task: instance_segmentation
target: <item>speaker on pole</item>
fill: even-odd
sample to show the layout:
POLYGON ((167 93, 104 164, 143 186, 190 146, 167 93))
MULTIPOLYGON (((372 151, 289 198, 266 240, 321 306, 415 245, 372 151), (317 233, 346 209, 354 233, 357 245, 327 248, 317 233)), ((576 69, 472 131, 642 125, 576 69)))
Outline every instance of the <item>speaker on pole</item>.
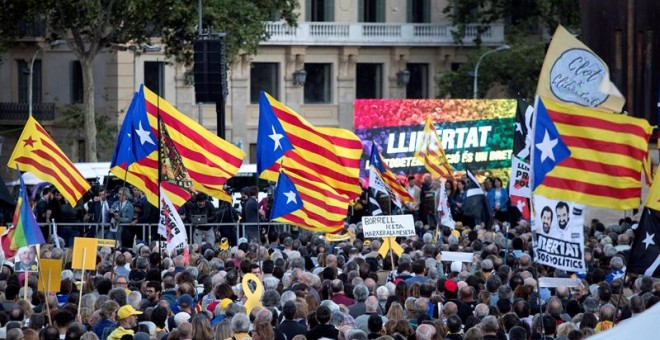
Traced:
POLYGON ((199 39, 194 41, 194 76, 195 94, 196 102, 201 103, 216 103, 223 100, 227 93, 226 74, 226 58, 224 37, 220 36, 211 36, 207 39, 199 39))

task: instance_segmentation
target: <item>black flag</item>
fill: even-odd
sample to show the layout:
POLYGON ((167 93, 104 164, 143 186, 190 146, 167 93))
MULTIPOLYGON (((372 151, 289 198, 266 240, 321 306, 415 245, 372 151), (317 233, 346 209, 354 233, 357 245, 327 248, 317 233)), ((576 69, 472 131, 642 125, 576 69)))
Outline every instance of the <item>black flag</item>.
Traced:
POLYGON ((533 142, 532 136, 530 134, 531 130, 532 118, 534 110, 524 99, 520 98, 517 101, 517 105, 515 121, 513 155, 518 158, 529 164, 530 160, 531 146, 533 142))
POLYGON ((464 216, 473 219, 475 226, 483 222, 485 226, 489 230, 492 226, 492 215, 485 194, 478 181, 470 169, 466 169, 467 181, 467 191, 463 209, 464 216))
MULTIPOLYGON (((628 264, 628 271, 657 278, 660 278, 660 212, 650 208, 645 207, 640 221, 636 229, 633 243, 630 252, 628 264)), ((656 177, 656 181, 660 180, 656 177)))

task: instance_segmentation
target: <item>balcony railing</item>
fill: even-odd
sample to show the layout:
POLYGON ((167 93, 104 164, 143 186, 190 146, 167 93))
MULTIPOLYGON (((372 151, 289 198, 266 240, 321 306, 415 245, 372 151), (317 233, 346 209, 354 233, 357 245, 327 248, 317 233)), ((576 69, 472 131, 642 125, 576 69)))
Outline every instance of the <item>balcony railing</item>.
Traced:
MULTIPOLYGON (((271 38, 261 43, 263 45, 330 45, 383 46, 400 45, 413 46, 456 45, 452 34, 455 29, 452 25, 402 23, 398 24, 386 23, 351 23, 329 22, 305 22, 299 23, 298 27, 290 27, 284 22, 267 22, 266 29, 271 38)), ((487 45, 504 43, 504 28, 502 24, 491 24, 481 36, 482 43, 487 45)), ((468 25, 463 43, 468 45, 472 44, 478 33, 478 25, 468 25)))
POLYGON ((20 22, 17 27, 18 35, 19 39, 29 39, 40 38, 45 37, 46 33, 46 25, 41 22, 20 22))
MULTIPOLYGON (((17 121, 22 122, 26 121, 29 115, 29 107, 28 103, 8 102, 0 102, 0 120, 4 123, 8 121, 17 121)), ((55 103, 33 103, 33 116, 40 121, 50 121, 55 119, 55 103)))

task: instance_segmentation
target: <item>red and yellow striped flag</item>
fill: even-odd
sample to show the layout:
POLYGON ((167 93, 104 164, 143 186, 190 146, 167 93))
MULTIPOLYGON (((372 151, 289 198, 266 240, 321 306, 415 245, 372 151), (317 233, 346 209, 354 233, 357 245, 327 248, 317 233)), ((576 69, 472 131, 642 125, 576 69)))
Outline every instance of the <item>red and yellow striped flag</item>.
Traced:
POLYGON ((646 120, 620 114, 608 113, 598 110, 558 102, 543 98, 543 103, 563 142, 570 151, 570 156, 557 164, 552 170, 546 173, 543 182, 536 188, 534 193, 553 199, 570 201, 596 207, 620 210, 635 209, 640 207, 642 164, 647 154, 652 128, 646 120))
POLYGON ((259 136, 263 142, 279 136, 275 149, 266 146, 261 142, 257 146, 259 155, 276 153, 285 139, 292 147, 282 155, 275 157, 261 157, 269 160, 260 175, 261 178, 276 181, 281 167, 285 169, 288 176, 295 185, 303 202, 302 208, 277 219, 315 231, 328 232, 336 232, 342 229, 350 201, 358 197, 361 193, 359 182, 359 163, 363 146, 359 138, 352 132, 344 129, 315 127, 295 112, 267 94, 263 94, 261 115, 270 115, 269 121, 278 122, 270 126, 260 126, 259 136))
POLYGON ((434 126, 431 116, 427 116, 426 123, 415 153, 415 157, 423 164, 432 177, 437 178, 453 176, 453 170, 447 159, 439 137, 437 131, 434 126))
MULTIPOLYGON (((231 202, 231 198, 223 188, 226 181, 237 173, 243 161, 245 154, 241 149, 214 134, 187 116, 177 110, 174 106, 145 87, 144 91, 145 101, 149 122, 152 127, 157 127, 158 111, 160 109, 160 118, 167 131, 169 137, 177 151, 192 183, 194 190, 206 193, 219 199, 231 202)), ((175 197, 169 196, 175 204, 175 197)))
POLYGON ((47 132, 33 117, 29 117, 22 133, 17 143, 8 163, 8 167, 30 172, 39 178, 54 185, 62 194, 65 199, 74 207, 86 191, 90 190, 90 185, 79 171, 57 145, 47 132))

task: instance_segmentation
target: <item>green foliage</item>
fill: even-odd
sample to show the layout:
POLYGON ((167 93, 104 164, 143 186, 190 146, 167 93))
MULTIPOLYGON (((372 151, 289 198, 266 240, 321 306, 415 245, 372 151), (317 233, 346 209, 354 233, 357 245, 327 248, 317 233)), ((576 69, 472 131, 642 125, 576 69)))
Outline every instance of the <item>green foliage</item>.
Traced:
MULTIPOLYGON (((480 65, 478 81, 479 96, 481 99, 492 85, 499 83, 507 86, 509 96, 519 96, 529 99, 533 98, 539 73, 543 62, 547 42, 542 40, 544 33, 552 33, 559 23, 575 33, 579 28, 580 20, 579 2, 574 0, 450 0, 444 11, 456 29, 453 34, 455 41, 460 44, 463 40, 467 25, 475 25, 480 33, 484 32, 491 23, 505 23, 505 42, 512 47, 508 50, 488 55, 480 65)), ((473 82, 472 72, 479 57, 489 49, 483 48, 472 51, 468 56, 469 61, 454 72, 449 72, 441 76, 439 83, 439 97, 472 98, 473 82)), ((477 46, 481 45, 481 40, 479 36, 473 41, 477 46)))
MULTIPOLYGON (((263 21, 284 20, 290 25, 297 25, 297 15, 294 11, 298 5, 297 0, 205 0, 204 5, 203 18, 204 28, 216 33, 223 32, 227 34, 226 38, 227 54, 229 60, 233 60, 240 52, 255 54, 259 43, 267 37, 263 21)), ((173 0, 170 14, 162 18, 162 36, 166 46, 166 53, 176 57, 177 61, 187 63, 192 62, 192 53, 191 46, 192 42, 197 36, 196 25, 198 21, 197 0, 177 1, 173 0)))
MULTIPOLYGON (((84 136, 84 127, 81 123, 84 111, 80 105, 65 105, 58 107, 58 114, 62 117, 58 119, 58 125, 66 129, 67 133, 65 138, 68 143, 73 143, 84 136)), ((96 137, 99 147, 98 152, 101 160, 109 160, 113 152, 117 134, 117 127, 113 125, 109 114, 97 113, 95 115, 95 121, 98 132, 96 137)))
MULTIPOLYGON (((512 49, 490 54, 484 58, 479 68, 478 83, 478 97, 483 98, 488 89, 493 85, 498 83, 508 86, 508 97, 521 97, 531 99, 534 95, 545 52, 545 43, 523 43, 511 45, 512 49)), ((439 96, 443 98, 472 98, 474 78, 471 76, 478 58, 489 49, 483 48, 475 50, 468 55, 469 61, 461 66, 457 71, 444 74, 439 80, 439 96)))

